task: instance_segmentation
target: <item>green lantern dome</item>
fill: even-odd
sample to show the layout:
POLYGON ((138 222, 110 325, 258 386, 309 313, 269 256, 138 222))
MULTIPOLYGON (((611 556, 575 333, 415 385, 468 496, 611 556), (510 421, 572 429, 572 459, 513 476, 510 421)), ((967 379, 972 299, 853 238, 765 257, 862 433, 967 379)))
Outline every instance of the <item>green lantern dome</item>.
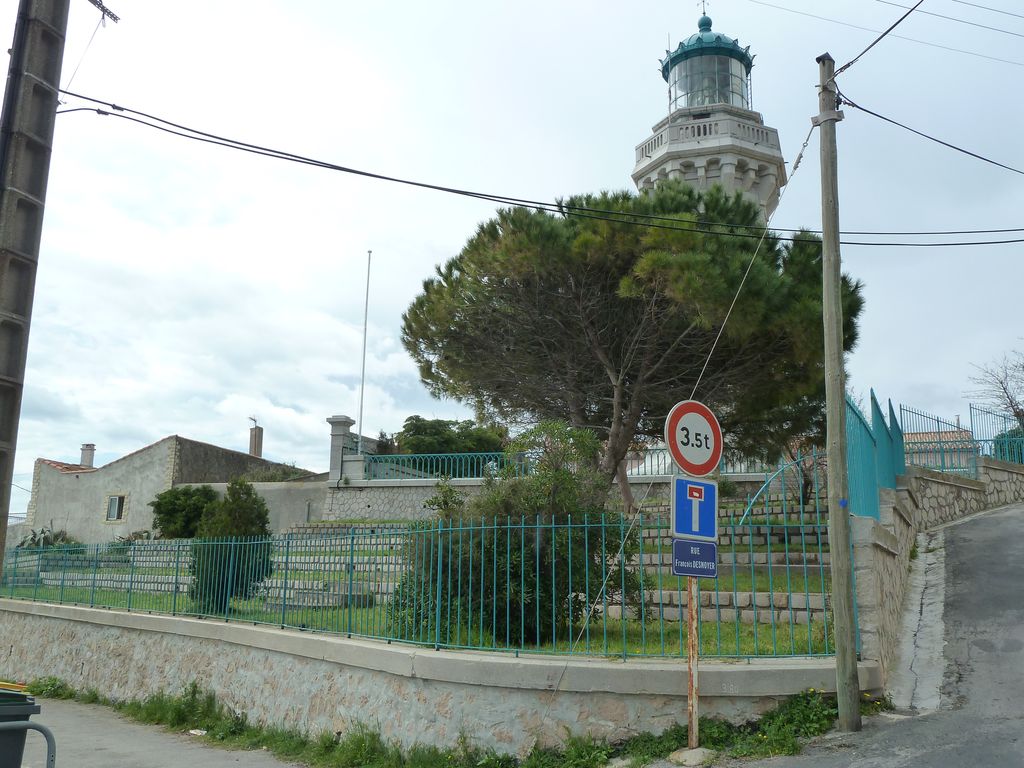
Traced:
POLYGON ((705 14, 698 20, 698 32, 679 44, 675 51, 670 51, 661 64, 663 79, 672 86, 674 108, 722 103, 749 109, 749 75, 754 62, 748 46, 743 48, 735 39, 723 34, 712 32, 712 19, 705 14))

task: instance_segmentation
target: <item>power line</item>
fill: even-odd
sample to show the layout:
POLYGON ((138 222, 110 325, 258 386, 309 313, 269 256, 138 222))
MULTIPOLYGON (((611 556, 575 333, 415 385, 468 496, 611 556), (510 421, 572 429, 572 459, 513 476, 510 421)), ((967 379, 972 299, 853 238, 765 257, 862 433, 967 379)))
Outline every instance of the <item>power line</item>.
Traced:
MULTIPOLYGON (((986 30, 998 32, 1017 37, 1024 38, 1024 34, 978 23, 956 17, 921 10, 917 13, 976 27, 981 28, 986 30)), ((908 6, 901 5, 890 0, 877 0, 875 1, 883 4, 901 8, 907 8, 908 6)))
POLYGON ((991 159, 953 144, 937 138, 873 111, 863 107, 850 100, 840 91, 840 97, 845 104, 929 140, 949 148, 985 162, 1024 176, 1024 171, 991 159))
MULTIPOLYGON (((927 41, 890 33, 890 37, 931 47, 1015 66, 1024 67, 1024 62, 1015 61, 927 41)), ((761 0, 748 0, 748 2, 807 17, 867 32, 878 33, 878 30, 831 18, 789 8, 761 0)))
MULTIPOLYGON (((723 333, 759 253, 771 222, 771 215, 767 215, 764 230, 751 257, 713 342, 702 368, 694 384, 690 399, 694 399, 695 395, 723 333)), ((790 183, 796 173, 802 158, 811 138, 814 127, 813 123, 803 142, 793 167, 793 172, 790 177, 790 183)), ((783 186, 779 201, 780 205, 790 185, 783 186)))
POLYGON ((844 65, 838 68, 832 76, 832 82, 838 76, 855 64, 868 52, 883 39, 887 36, 922 4, 925 0, 917 0, 919 1, 877 37, 859 54, 844 65))
MULTIPOLYGON (((91 97, 62 90, 66 95, 110 107, 114 113, 82 107, 58 111, 58 114, 81 111, 95 112, 105 116, 125 117, 116 112, 126 112, 173 127, 179 130, 171 130, 139 120, 125 118, 137 123, 183 137, 237 149, 243 148, 256 154, 284 159, 383 180, 423 187, 440 191, 464 195, 499 203, 524 205, 530 207, 544 207, 552 212, 562 213, 564 209, 588 213, 630 217, 636 219, 671 222, 678 226, 678 218, 648 214, 631 213, 627 214, 618 211, 573 205, 563 202, 556 203, 459 189, 413 181, 359 170, 224 137, 180 124, 160 117, 91 97)), ((857 236, 928 236, 986 234, 1003 234, 1024 231, 1024 227, 1014 228, 908 232, 864 231, 849 231, 842 234, 857 236)), ((760 231, 764 226, 714 222, 720 226, 760 231)), ((820 230, 801 228, 774 228, 784 232, 820 234, 820 230)), ((701 232, 707 231, 696 226, 688 231, 701 232)))
POLYGON ((70 87, 74 80, 85 58, 89 51, 97 33, 104 22, 105 16, 101 14, 96 26, 93 31, 85 48, 69 79, 66 87, 70 87))
POLYGON ((966 2, 966 0, 952 0, 952 2, 981 9, 1014 17, 1024 19, 1024 15, 1007 11, 986 6, 970 2, 966 2))
MULTIPOLYGON (((604 221, 611 223, 674 231, 699 233, 708 236, 730 237, 761 240, 765 234, 716 230, 709 227, 732 227, 715 222, 696 222, 696 226, 679 226, 679 219, 658 216, 649 221, 638 221, 648 215, 596 209, 556 202, 539 201, 462 189, 381 174, 340 165, 284 151, 219 136, 101 100, 62 90, 67 95, 110 107, 110 111, 102 109, 78 108, 61 111, 66 112, 85 111, 124 120, 184 138, 236 150, 359 176, 483 200, 500 204, 525 207, 557 215, 604 221), (673 224, 662 224, 657 221, 676 222, 673 224), (154 120, 164 125, 155 124, 147 120, 154 120)), ((923 247, 985 245, 1021 242, 1015 239, 979 242, 927 243, 914 244, 923 247)), ((785 237, 773 233, 769 236, 776 241, 796 242, 801 237, 785 237)), ((762 233, 767 231, 764 226, 736 225, 736 229, 752 229, 762 233)), ((842 241, 844 245, 858 246, 869 244, 856 241, 842 241)), ((897 246, 910 245, 906 243, 890 243, 897 246)), ((871 245, 886 245, 889 243, 871 243, 871 245)), ((815 234, 808 230, 803 230, 808 234, 815 234)))

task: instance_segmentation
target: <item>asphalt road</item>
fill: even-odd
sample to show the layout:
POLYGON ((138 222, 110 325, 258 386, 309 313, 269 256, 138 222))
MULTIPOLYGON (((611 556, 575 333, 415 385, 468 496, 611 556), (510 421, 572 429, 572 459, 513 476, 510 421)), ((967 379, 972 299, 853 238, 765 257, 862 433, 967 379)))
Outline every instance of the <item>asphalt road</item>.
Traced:
POLYGON ((865 730, 857 734, 833 734, 808 746, 801 755, 754 762, 723 762, 718 765, 773 768, 1019 768, 1024 768, 1024 504, 982 515, 943 529, 945 599, 943 615, 923 616, 923 624, 944 621, 944 664, 937 710, 912 716, 875 717, 867 720, 865 730))
MULTIPOLYGON (((239 768, 282 768, 289 765, 262 751, 231 751, 217 748, 198 738, 128 721, 109 708, 54 700, 39 700, 43 711, 32 719, 49 727, 54 732, 57 744, 57 768, 239 768)), ((45 742, 38 732, 28 732, 22 768, 45 768, 45 742)))

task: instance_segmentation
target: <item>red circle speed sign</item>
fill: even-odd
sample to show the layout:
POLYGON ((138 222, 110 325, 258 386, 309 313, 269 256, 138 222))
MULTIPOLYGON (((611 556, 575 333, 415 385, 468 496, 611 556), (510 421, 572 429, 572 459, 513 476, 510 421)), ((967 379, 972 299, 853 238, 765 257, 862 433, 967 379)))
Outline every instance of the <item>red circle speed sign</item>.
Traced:
POLYGON ((708 407, 699 401, 688 400, 677 403, 669 412, 665 425, 665 440, 673 460, 683 472, 696 477, 706 476, 716 469, 722 457, 723 445, 721 428, 717 419, 708 407))

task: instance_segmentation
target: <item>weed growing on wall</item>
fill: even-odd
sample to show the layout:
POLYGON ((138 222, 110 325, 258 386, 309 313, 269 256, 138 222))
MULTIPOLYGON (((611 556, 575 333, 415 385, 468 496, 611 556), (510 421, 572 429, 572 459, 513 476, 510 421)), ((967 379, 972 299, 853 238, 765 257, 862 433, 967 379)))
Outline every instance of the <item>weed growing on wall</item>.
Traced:
MULTIPOLYGON (((599 768, 615 758, 624 758, 631 767, 639 768, 687 745, 687 727, 677 723, 660 734, 640 733, 623 742, 611 743, 585 736, 568 735, 563 748, 535 748, 523 760, 474 747, 464 738, 453 750, 421 745, 404 750, 364 724, 358 724, 346 733, 310 735, 293 729, 284 729, 251 724, 243 714, 235 713, 193 682, 178 694, 157 693, 141 700, 114 702, 92 689, 78 693, 57 677, 42 677, 28 684, 29 693, 44 698, 72 698, 84 703, 97 703, 113 707, 126 716, 139 722, 162 725, 177 730, 202 730, 207 740, 237 749, 266 749, 281 758, 312 766, 329 766, 335 768, 599 768)), ((834 697, 811 689, 789 698, 759 720, 737 725, 722 720, 702 718, 700 723, 701 745, 734 757, 766 757, 799 753, 801 740, 823 734, 833 727, 837 714, 834 697)), ((864 694, 861 709, 867 716, 892 707, 891 702, 864 694)))

